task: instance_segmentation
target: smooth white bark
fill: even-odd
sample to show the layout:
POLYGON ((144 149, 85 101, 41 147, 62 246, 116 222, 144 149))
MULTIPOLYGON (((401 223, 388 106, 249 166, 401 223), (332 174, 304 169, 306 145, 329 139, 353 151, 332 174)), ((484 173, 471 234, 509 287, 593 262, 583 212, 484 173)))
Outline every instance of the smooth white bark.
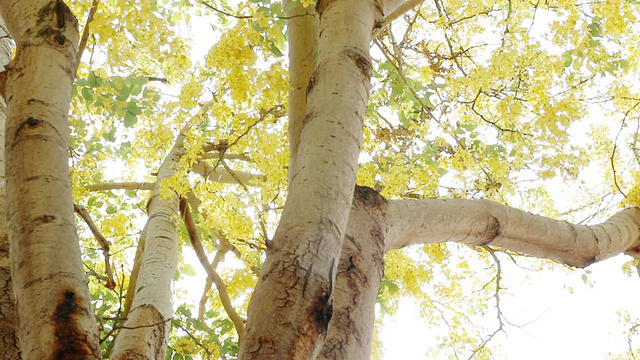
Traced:
POLYGON ((116 339, 112 356, 113 360, 138 359, 164 359, 166 350, 171 318, 173 313, 172 302, 172 283, 177 268, 178 256, 178 236, 176 228, 179 220, 179 195, 173 191, 164 192, 160 191, 164 181, 170 178, 176 173, 179 161, 185 152, 183 145, 187 126, 177 138, 174 146, 160 167, 157 180, 148 205, 149 219, 146 226, 145 241, 141 264, 132 305, 128 318, 116 339), (161 193, 169 194, 164 198, 161 193))
POLYGON ((480 245, 490 245, 523 253, 542 258, 554 259, 568 265, 579 267, 583 267, 624 252, 635 252, 640 243, 640 208, 630 208, 619 212, 603 223, 591 226, 577 225, 532 214, 488 200, 443 199, 428 199, 424 200, 398 200, 390 202, 387 215, 389 225, 386 237, 386 251, 414 244, 418 244, 449 241, 480 245))
MULTIPOLYGON (((9 244, 6 225, 5 161, 4 150, 6 115, 6 103, 4 97, 0 95, 0 348, 2 352, 0 355, 0 359, 7 360, 20 358, 20 354, 17 341, 17 329, 15 309, 13 302, 13 295, 11 282, 10 269, 9 244)), ((0 71, 4 71, 11 58, 12 43, 5 26, 4 22, 0 16, 0 71)))
POLYGON ((287 18, 287 35, 289 51, 289 83, 291 87, 289 94, 288 119, 290 161, 289 166, 289 182, 293 174, 294 162, 296 158, 305 116, 307 115, 307 91, 310 79, 315 69, 319 32, 319 16, 312 5, 306 8, 299 3, 294 4, 289 0, 285 0, 284 5, 287 18))
POLYGON ((0 13, 17 44, 16 55, 7 68, 5 89, 7 106, 6 147, 7 205, 12 277, 18 306, 19 333, 22 355, 25 359, 101 358, 97 328, 91 304, 76 231, 68 163, 68 113, 74 73, 78 38, 77 22, 70 10, 61 0, 2 0, 0 4, 0 13))
POLYGON ((240 359, 268 358, 273 359, 312 359, 319 353, 331 315, 331 293, 353 196, 357 163, 362 137, 362 124, 368 99, 371 64, 369 52, 372 31, 381 14, 376 3, 368 0, 319 1, 317 7, 320 17, 320 35, 317 66, 309 85, 307 112, 291 180, 289 194, 273 243, 269 247, 261 276, 249 306, 248 323, 240 349, 240 359))

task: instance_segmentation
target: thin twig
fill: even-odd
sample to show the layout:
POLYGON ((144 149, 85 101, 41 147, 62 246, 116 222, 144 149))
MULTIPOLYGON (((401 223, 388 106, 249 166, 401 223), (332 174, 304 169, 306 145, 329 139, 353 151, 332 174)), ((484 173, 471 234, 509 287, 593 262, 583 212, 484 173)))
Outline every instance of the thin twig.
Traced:
POLYGON ((187 335, 198 347, 202 348, 207 355, 208 360, 209 359, 213 358, 214 354, 193 334, 185 327, 177 321, 176 320, 172 320, 172 324, 177 327, 184 331, 187 335))
POLYGON ((482 247, 488 252, 493 259, 497 267, 496 274, 494 278, 495 282, 495 288, 494 297, 496 301, 497 318, 499 326, 496 330, 485 338, 482 342, 473 352, 468 359, 471 359, 477 354, 484 349, 485 349, 487 344, 500 332, 504 331, 504 325, 502 312, 500 308, 500 296, 502 273, 501 263, 494 250, 487 246, 482 247))
POLYGON ((253 16, 241 15, 233 14, 217 8, 207 2, 203 0, 198 1, 206 7, 214 11, 224 15, 238 19, 249 19, 253 18, 253 16))
POLYGON ((90 214, 86 208, 78 204, 74 204, 74 210, 85 222, 88 226, 90 230, 99 243, 104 254, 105 264, 106 277, 105 279, 106 283, 106 287, 111 290, 115 289, 116 284, 115 282, 112 268, 110 264, 110 254, 109 252, 110 248, 110 244, 108 240, 102 235, 97 227, 91 218, 90 214))
POLYGON ((85 50, 90 32, 90 23, 92 22, 96 12, 99 5, 99 0, 93 0, 85 24, 78 49, 76 57, 76 72, 79 67, 84 50, 85 50))
POLYGON ((623 121, 617 134, 614 140, 613 147, 611 154, 609 158, 612 170, 614 184, 618 191, 618 192, 624 196, 624 198, 627 198, 627 194, 622 190, 618 182, 617 175, 617 173, 615 163, 615 158, 617 147, 617 145, 618 139, 623 129, 626 125, 627 124, 623 121))

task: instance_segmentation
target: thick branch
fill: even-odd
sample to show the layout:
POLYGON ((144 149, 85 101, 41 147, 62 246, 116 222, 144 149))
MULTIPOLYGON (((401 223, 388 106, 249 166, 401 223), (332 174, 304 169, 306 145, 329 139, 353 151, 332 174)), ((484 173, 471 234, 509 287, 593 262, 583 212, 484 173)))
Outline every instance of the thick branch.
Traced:
POLYGON ((407 0, 400 2, 396 0, 384 2, 385 6, 384 9, 385 10, 381 28, 388 26, 391 22, 422 3, 425 0, 407 0))
POLYGON ((155 185, 154 183, 148 182, 115 182, 113 183, 101 183, 89 185, 86 186, 86 189, 90 191, 97 191, 120 190, 143 190, 152 191, 155 185))
POLYGON ((639 254, 640 242, 640 209, 635 207, 620 211, 603 223, 591 226, 573 224, 532 214, 487 200, 450 199, 452 200, 428 199, 426 200, 403 200, 391 201, 387 213, 389 226, 386 236, 386 251, 399 248, 413 244, 449 241, 480 245, 490 245, 512 250, 542 258, 554 259, 568 265, 579 267, 585 267, 591 264, 624 252, 634 255, 639 254))
POLYGON ((240 343, 239 359, 312 359, 318 354, 326 335, 331 314, 331 294, 353 197, 359 152, 363 134, 362 123, 366 110, 370 88, 371 62, 369 53, 372 31, 382 18, 378 1, 352 0, 318 1, 316 8, 320 16, 320 35, 316 68, 307 88, 307 111, 291 176, 288 197, 277 229, 262 268, 261 275, 249 305, 247 325, 244 340, 240 343))
MULTIPOLYGON (((307 112, 307 90, 310 80, 315 68, 319 31, 318 15, 313 7, 303 7, 300 3, 292 6, 291 0, 285 0, 284 5, 287 18, 287 34, 289 49, 289 81, 290 87, 288 113, 289 121, 290 169, 294 168, 293 164, 296 158, 305 116, 307 112), (312 16, 300 16, 305 14, 312 16)), ((294 173, 290 171, 290 177, 294 173)))
POLYGON ((185 154, 184 143, 188 131, 195 120, 183 126, 171 150, 158 170, 157 180, 148 204, 149 218, 146 227, 145 243, 133 302, 127 319, 114 344, 112 359, 151 358, 165 358, 166 342, 168 338, 169 325, 168 321, 173 314, 171 286, 178 262, 178 249, 177 218, 179 211, 179 195, 173 190, 166 196, 161 196, 161 189, 165 180, 171 178, 178 171, 180 158, 185 154), (160 324, 164 326, 151 326, 151 324, 160 324))
MULTIPOLYGON (((4 178, 5 178, 5 159, 4 142, 5 134, 4 130, 6 122, 6 104, 4 98, 0 96, 0 177, 1 181, 0 190, 0 348, 4 351, 0 358, 6 360, 21 359, 17 338, 17 325, 10 271, 9 246, 9 242, 7 233, 6 214, 6 198, 4 178)), ((5 28, 4 22, 0 16, 0 71, 4 71, 5 67, 11 59, 11 55, 13 46, 10 38, 5 28)), ((0 84, 0 94, 4 93, 4 84, 0 84)))

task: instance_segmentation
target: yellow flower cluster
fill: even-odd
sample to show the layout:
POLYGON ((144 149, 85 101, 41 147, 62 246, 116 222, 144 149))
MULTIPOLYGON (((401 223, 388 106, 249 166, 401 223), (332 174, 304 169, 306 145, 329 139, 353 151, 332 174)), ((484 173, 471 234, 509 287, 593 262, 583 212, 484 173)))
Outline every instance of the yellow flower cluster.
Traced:
POLYGON ((196 106, 199 97, 202 90, 202 85, 192 80, 192 81, 183 86, 181 93, 179 97, 179 100, 182 106, 186 109, 190 109, 196 106))

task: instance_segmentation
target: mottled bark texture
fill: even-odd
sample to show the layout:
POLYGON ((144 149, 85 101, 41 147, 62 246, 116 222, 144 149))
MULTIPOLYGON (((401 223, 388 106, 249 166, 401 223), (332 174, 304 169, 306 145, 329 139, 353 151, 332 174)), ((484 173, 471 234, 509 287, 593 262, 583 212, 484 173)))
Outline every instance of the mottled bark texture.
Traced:
POLYGON ((317 66, 307 89, 307 113, 304 122, 290 184, 289 193, 277 231, 268 249, 261 276, 249 306, 247 327, 240 348, 240 359, 312 359, 320 352, 332 313, 332 291, 354 191, 357 163, 362 137, 362 123, 366 110, 370 86, 371 66, 369 52, 372 30, 382 15, 377 2, 368 0, 318 1, 317 9, 320 16, 320 33, 317 66))
POLYGON ((333 314, 329 327, 329 331, 321 353, 317 358, 329 360, 335 359, 364 360, 370 359, 375 315, 375 305, 383 275, 384 237, 386 230, 386 215, 387 201, 378 193, 370 188, 357 186, 355 192, 349 220, 340 258, 333 297, 333 314))
POLYGON ((16 45, 16 56, 7 67, 5 92, 7 105, 6 154, 8 233, 10 244, 11 268, 19 322, 19 335, 23 359, 96 359, 101 357, 97 328, 90 300, 85 273, 82 265, 74 215, 68 161, 68 112, 76 62, 77 43, 79 37, 76 18, 62 0, 2 0, 0 4, 0 12, 16 45))
MULTIPOLYGON (((0 96, 0 350, 0 359, 5 360, 20 359, 20 354, 17 339, 17 327, 16 318, 11 281, 10 266, 9 244, 6 226, 6 195, 4 142, 5 138, 4 134, 6 122, 6 104, 4 96, 0 96)), ((4 22, 0 16, 0 71, 4 71, 5 67, 11 59, 12 42, 8 35, 4 22)))
MULTIPOLYGON (((319 34, 319 17, 313 6, 303 7, 300 3, 296 4, 289 0, 285 0, 284 5, 287 18, 287 35, 289 50, 289 83, 291 87, 289 94, 288 120, 290 164, 289 168, 293 170, 305 117, 307 113, 307 88, 311 77, 315 69, 319 34)), ((289 172, 290 182, 294 171, 289 172)))
POLYGON ((111 359, 115 360, 138 359, 165 359, 170 322, 173 313, 172 302, 172 283, 177 268, 178 256, 178 236, 176 227, 179 219, 179 195, 173 191, 161 191, 165 181, 175 175, 180 158, 185 154, 184 142, 189 126, 187 125, 177 137, 174 145, 159 169, 156 183, 148 205, 149 218, 145 228, 145 240, 142 259, 131 309, 128 318, 116 339, 111 359), (164 196, 160 193, 169 194, 164 196))

